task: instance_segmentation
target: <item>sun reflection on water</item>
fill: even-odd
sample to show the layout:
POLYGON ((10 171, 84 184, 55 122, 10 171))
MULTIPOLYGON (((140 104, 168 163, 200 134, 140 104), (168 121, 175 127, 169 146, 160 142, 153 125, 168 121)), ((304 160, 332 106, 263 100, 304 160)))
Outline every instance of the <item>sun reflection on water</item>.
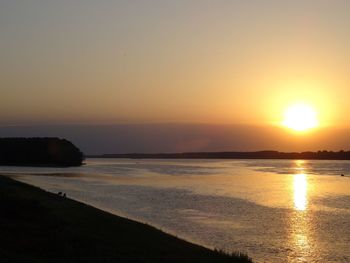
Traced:
POLYGON ((294 205, 296 210, 303 211, 307 208, 307 183, 306 175, 304 174, 297 174, 295 175, 294 176, 294 205))
POLYGON ((308 178, 305 169, 305 161, 295 161, 295 170, 297 173, 293 175, 291 185, 293 196, 294 206, 294 210, 291 214, 290 222, 291 240, 291 245, 293 248, 290 255, 289 262, 307 262, 312 256, 314 252, 313 242, 310 236, 310 212, 308 208, 308 178))

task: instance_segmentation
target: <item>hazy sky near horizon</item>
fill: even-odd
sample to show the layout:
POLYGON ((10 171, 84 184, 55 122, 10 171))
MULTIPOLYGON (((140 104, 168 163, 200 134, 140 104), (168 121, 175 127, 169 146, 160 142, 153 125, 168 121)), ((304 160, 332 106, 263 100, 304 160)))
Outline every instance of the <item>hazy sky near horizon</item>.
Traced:
POLYGON ((0 2, 0 85, 1 89, 0 124, 113 123, 128 123, 171 122, 269 125, 280 121, 283 109, 293 102, 301 101, 312 104, 318 111, 321 124, 344 127, 350 126, 349 104, 350 90, 350 1, 301 0, 289 1, 274 0, 214 1, 166 1, 111 1, 69 0, 51 1, 29 0, 5 0, 0 2))
POLYGON ((323 128, 308 136, 296 136, 286 130, 271 126, 237 125, 207 124, 130 124, 108 125, 52 125, 0 126, 0 134, 4 137, 54 137, 58 136, 70 140, 86 154, 125 153, 143 152, 148 153, 171 152, 216 151, 251 151, 266 150, 291 151, 346 150, 350 150, 350 144, 349 129, 333 128, 323 128))

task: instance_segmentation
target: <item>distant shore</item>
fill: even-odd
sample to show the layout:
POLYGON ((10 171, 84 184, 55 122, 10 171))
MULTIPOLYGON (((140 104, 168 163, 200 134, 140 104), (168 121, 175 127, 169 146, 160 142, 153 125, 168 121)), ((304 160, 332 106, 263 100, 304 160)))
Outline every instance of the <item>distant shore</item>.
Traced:
POLYGON ((89 155, 85 156, 88 158, 119 158, 142 159, 292 159, 296 160, 300 159, 311 160, 350 160, 350 151, 340 151, 336 152, 330 151, 321 151, 313 152, 309 151, 305 152, 290 152, 268 151, 242 152, 231 152, 196 152, 174 153, 137 153, 115 154, 89 155))
POLYGON ((108 213, 87 205, 56 194, 50 193, 33 186, 19 182, 0 174, 0 208, 2 212, 0 219, 0 252, 1 262, 146 262, 234 262, 253 262, 246 255, 238 253, 228 254, 218 251, 214 251, 191 243, 172 236, 145 224, 140 223, 108 213))

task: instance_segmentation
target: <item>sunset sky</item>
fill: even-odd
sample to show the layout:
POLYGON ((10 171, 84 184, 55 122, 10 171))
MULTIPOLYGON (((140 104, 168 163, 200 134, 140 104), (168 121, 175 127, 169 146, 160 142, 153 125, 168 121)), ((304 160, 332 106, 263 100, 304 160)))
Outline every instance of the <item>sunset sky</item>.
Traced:
MULTIPOLYGON (((235 149, 259 150, 266 148, 282 150, 329 149, 350 148, 344 132, 350 125, 350 15, 350 1, 332 0, 306 0, 284 1, 278 0, 204 1, 106 1, 75 0, 47 1, 9 1, 0 1, 0 85, 1 89, 0 118, 0 136, 21 135, 55 135, 49 125, 59 125, 56 135, 75 139, 89 152, 102 152, 103 149, 89 148, 86 143, 99 133, 87 137, 83 144, 79 131, 84 131, 84 125, 106 131, 109 125, 139 130, 134 125, 154 124, 154 131, 161 125, 176 124, 183 138, 198 136, 196 145, 205 146, 176 148, 179 144, 192 145, 181 139, 163 148, 137 148, 135 143, 126 144, 113 152, 130 151, 222 150, 235 149), (318 124, 309 134, 286 133, 284 140, 293 139, 293 148, 276 139, 277 130, 266 132, 269 136, 250 143, 234 142, 228 143, 231 137, 237 136, 237 125, 252 133, 259 130, 280 129, 285 113, 290 106, 300 102, 312 108, 317 116, 318 124), (213 145, 218 139, 226 141, 221 148, 213 145), (199 124, 201 133, 192 132, 199 124), (333 135, 341 141, 334 142, 333 135)), ((147 144, 151 138, 140 134, 147 144)), ((109 139, 114 140, 113 134, 109 134, 109 139)), ((152 131, 150 137, 157 137, 152 131)), ((116 143, 112 147, 121 147, 116 143)))

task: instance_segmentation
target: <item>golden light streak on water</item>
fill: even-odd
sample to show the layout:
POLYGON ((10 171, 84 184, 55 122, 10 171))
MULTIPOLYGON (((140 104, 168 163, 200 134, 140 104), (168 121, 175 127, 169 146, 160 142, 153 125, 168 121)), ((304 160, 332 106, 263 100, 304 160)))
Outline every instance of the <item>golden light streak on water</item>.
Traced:
POLYGON ((314 245, 311 237, 310 236, 310 217, 311 215, 308 209, 308 192, 309 184, 304 165, 305 165, 305 161, 295 161, 295 169, 297 173, 293 175, 291 185, 293 197, 294 205, 294 212, 291 213, 290 225, 291 237, 291 246, 293 248, 289 257, 288 262, 306 262, 310 261, 314 252, 314 245))
POLYGON ((307 198, 307 187, 308 187, 306 175, 304 174, 297 174, 295 175, 294 176, 294 205, 296 210, 303 211, 307 208, 307 203, 308 205, 307 198))

